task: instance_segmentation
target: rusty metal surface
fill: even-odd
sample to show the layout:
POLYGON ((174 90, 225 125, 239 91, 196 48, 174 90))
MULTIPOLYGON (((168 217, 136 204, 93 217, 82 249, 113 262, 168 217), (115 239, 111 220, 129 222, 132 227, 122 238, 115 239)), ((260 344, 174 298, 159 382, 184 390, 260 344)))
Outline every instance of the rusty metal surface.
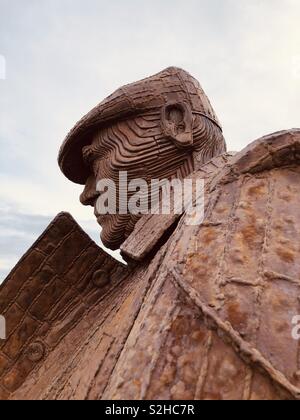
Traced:
MULTIPOLYGON (((291 321, 293 316, 299 314, 300 258, 299 238, 300 228, 300 129, 264 137, 228 161, 215 160, 205 167, 208 174, 206 185, 206 214, 204 223, 199 227, 186 226, 184 216, 165 245, 156 251, 156 257, 131 267, 122 282, 116 279, 116 287, 108 287, 105 298, 91 301, 89 308, 66 333, 63 339, 49 348, 41 333, 24 348, 26 355, 37 367, 24 377, 15 393, 10 398, 21 399, 218 399, 300 399, 300 353, 299 342, 291 338, 291 321)), ((50 330, 54 334, 58 325, 55 320, 70 319, 70 314, 60 301, 60 309, 50 330)), ((8 369, 1 379, 2 398, 9 398, 7 376, 8 369)), ((103 284, 101 270, 99 280, 91 281, 92 287, 103 284)), ((15 301, 10 294, 9 302, 15 301)))
MULTIPOLYGON (((113 250, 119 249, 129 237, 141 215, 148 212, 159 204, 160 195, 153 185, 154 180, 172 180, 176 178, 182 180, 211 159, 226 152, 226 143, 221 129, 217 122, 208 99, 197 81, 186 71, 175 68, 169 68, 149 78, 124 87, 104 101, 79 122, 67 137, 59 153, 59 162, 63 173, 74 182, 85 184, 80 200, 83 205, 94 207, 94 215, 101 228, 101 240, 106 247, 113 250), (147 182, 148 194, 144 190, 141 212, 137 214, 127 210, 129 200, 135 196, 135 191, 125 191, 127 185, 138 179, 147 182), (114 193, 109 187, 109 198, 107 202, 111 204, 109 212, 103 211, 101 203, 101 185, 109 179, 109 185, 113 185, 114 193)), ((128 254, 140 261, 143 255, 136 255, 127 248, 128 254)), ((156 232, 149 231, 150 241, 155 241, 156 232)), ((168 219, 164 226, 170 224, 168 219)))
MULTIPOLYGON (((94 308, 101 308, 101 301, 106 297, 106 305, 108 309, 109 291, 114 289, 126 275, 126 269, 97 246, 81 229, 70 215, 62 213, 53 222, 44 233, 26 254, 1 286, 0 293, 0 310, 7 322, 7 340, 0 340, 0 399, 7 399, 16 391, 33 372, 43 372, 47 374, 39 373, 44 380, 51 381, 51 372, 48 362, 48 358, 54 351, 55 357, 56 370, 62 369, 66 361, 68 361, 87 332, 87 326, 94 323, 94 316, 82 326, 82 318, 87 318, 94 308), (91 280, 94 274, 99 268, 106 273, 111 283, 96 288, 91 280)), ((122 286, 117 293, 122 294, 122 286)))
MULTIPOLYGON (((214 315, 222 322, 226 322, 242 340, 235 352, 246 359, 249 366, 258 365, 276 385, 280 385, 294 397, 299 397, 299 342, 291 338, 292 317, 299 313, 299 280, 300 274, 298 237, 300 232, 299 194, 300 176, 300 130, 293 130, 266 137, 254 143, 234 158, 234 162, 220 175, 220 183, 210 192, 213 206, 208 206, 205 223, 200 228, 193 232, 194 240, 187 248, 180 270, 188 294, 193 297, 195 293, 206 306, 213 309, 214 315)), ((186 232, 178 245, 187 241, 186 232)), ((220 333, 227 335, 224 330, 220 333)))

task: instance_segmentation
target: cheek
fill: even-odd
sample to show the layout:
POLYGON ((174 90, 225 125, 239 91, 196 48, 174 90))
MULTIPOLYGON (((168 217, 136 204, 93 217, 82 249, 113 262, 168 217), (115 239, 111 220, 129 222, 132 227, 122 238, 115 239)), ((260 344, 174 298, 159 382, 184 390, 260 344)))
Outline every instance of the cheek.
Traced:
POLYGON ((114 166, 112 161, 108 160, 99 162, 100 163, 95 164, 94 171, 97 182, 104 179, 108 179, 113 181, 118 186, 121 178, 123 183, 125 179, 129 182, 136 179, 147 179, 148 172, 146 163, 143 163, 142 158, 138 163, 135 158, 135 160, 128 160, 127 164, 121 167, 114 166))

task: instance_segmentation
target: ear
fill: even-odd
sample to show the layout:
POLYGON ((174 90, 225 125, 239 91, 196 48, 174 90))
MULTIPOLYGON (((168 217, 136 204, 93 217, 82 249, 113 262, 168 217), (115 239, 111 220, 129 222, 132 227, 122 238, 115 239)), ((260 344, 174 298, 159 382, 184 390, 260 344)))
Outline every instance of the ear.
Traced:
POLYGON ((191 108, 188 104, 179 102, 171 102, 162 107, 161 119, 161 123, 163 134, 172 141, 179 148, 190 148, 193 144, 193 117, 191 108))

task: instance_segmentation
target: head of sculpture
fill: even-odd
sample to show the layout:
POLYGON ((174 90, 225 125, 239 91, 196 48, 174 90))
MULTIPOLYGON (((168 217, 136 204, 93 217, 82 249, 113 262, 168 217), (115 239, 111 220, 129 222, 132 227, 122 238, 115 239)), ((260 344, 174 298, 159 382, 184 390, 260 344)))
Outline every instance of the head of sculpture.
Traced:
POLYGON ((128 213, 98 214, 96 203, 100 193, 97 188, 98 180, 109 179, 113 181, 119 196, 120 185, 119 180, 120 171, 127 174, 127 182, 140 178, 149 183, 154 179, 161 179, 185 178, 201 165, 227 150, 220 125, 207 97, 196 80, 185 71, 175 68, 170 68, 156 75, 120 89, 100 104, 78 123, 69 134, 60 151, 59 164, 64 174, 74 182, 86 185, 80 199, 82 204, 93 206, 98 221, 102 228, 101 238, 105 246, 116 250, 127 239, 141 215, 128 213))

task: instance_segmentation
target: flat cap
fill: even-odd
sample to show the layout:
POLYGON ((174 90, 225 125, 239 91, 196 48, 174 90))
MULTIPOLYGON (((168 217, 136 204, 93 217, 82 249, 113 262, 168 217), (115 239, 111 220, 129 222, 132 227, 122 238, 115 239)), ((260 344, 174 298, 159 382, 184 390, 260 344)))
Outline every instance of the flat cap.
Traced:
POLYGON ((101 127, 129 117, 160 109, 169 102, 183 102, 190 105, 194 113, 199 113, 212 120, 221 130, 221 126, 208 98, 197 80, 184 70, 175 67, 171 67, 153 76, 125 86, 119 89, 103 101, 82 118, 68 134, 60 150, 58 160, 60 168, 66 177, 72 181, 79 184, 84 184, 89 175, 89 170, 84 163, 82 155, 82 148, 90 144, 92 140, 92 132, 101 127))

